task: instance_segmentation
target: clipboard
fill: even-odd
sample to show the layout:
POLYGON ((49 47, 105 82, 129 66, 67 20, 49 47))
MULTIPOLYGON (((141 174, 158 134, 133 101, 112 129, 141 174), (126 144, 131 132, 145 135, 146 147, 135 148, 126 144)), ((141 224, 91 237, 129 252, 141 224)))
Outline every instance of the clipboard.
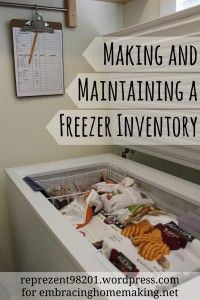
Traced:
POLYGON ((54 33, 38 33, 38 35, 31 64, 28 63, 35 34, 34 32, 24 32, 20 29, 26 24, 27 20, 21 20, 13 19, 10 23, 12 33, 13 49, 13 57, 15 76, 16 95, 18 98, 25 97, 42 96, 59 95, 63 95, 65 90, 64 83, 64 74, 63 51, 63 43, 62 24, 55 22, 48 22, 49 26, 54 29, 54 33))

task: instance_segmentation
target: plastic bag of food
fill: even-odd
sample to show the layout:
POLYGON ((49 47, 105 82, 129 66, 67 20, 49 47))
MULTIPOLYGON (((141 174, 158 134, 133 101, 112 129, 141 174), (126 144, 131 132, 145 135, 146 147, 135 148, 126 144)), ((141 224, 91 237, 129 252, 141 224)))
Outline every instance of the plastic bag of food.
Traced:
POLYGON ((100 211, 103 207, 103 203, 100 195, 93 189, 90 193, 86 200, 86 202, 87 206, 91 207, 95 207, 94 213, 96 213, 100 211))
POLYGON ((116 211, 120 209, 126 208, 132 205, 141 204, 153 203, 152 199, 145 195, 145 198, 143 193, 138 189, 134 187, 126 187, 128 188, 124 188, 121 194, 114 195, 111 199, 108 199, 105 194, 102 200, 103 200, 103 207, 106 212, 110 213, 116 211))

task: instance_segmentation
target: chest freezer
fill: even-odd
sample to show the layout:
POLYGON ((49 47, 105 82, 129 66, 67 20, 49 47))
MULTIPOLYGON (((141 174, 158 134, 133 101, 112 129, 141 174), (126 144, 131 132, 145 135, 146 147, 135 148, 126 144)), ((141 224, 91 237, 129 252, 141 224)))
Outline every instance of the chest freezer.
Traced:
MULTIPOLYGON (((7 178, 7 196, 9 204, 9 210, 12 232, 13 248, 15 261, 16 271, 51 272, 118 272, 116 268, 101 251, 97 250, 89 240, 75 228, 71 222, 61 212, 63 207, 59 207, 63 202, 66 207, 75 201, 90 189, 90 186, 101 180, 102 175, 116 182, 120 182, 122 178, 127 177, 133 178, 141 189, 146 191, 153 201, 160 206, 176 216, 178 221, 182 222, 185 216, 198 212, 200 204, 200 190, 199 185, 195 184, 154 169, 112 154, 105 154, 62 161, 29 166, 14 168, 6 170, 7 178), (67 187, 70 191, 60 195, 47 195, 45 191, 52 190, 58 185, 67 187), (35 185, 30 184, 30 179, 35 185)), ((185 222, 185 229, 199 238, 199 230, 196 226, 195 232, 191 232, 190 226, 185 222)), ((185 272, 190 271, 185 268, 185 272)), ((199 254, 199 247, 197 250, 199 254)))

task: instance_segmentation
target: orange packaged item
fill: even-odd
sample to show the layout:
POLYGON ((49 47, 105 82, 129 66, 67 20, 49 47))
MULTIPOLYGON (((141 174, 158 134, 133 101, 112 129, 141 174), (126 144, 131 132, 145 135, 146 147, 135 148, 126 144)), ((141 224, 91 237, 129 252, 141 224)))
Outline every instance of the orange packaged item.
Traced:
POLYGON ((131 240, 134 245, 139 247, 139 249, 138 253, 145 259, 151 261, 155 260, 159 260, 166 255, 170 254, 170 248, 163 242, 162 238, 162 234, 160 230, 158 229, 153 229, 151 232, 139 235, 135 237, 132 237, 131 240))
POLYGON ((162 243, 162 235, 160 231, 161 230, 155 229, 153 230, 149 233, 142 234, 132 238, 132 243, 136 246, 141 246, 139 245, 145 242, 157 241, 161 241, 162 243))
POLYGON ((121 234, 126 237, 130 238, 135 237, 142 234, 147 232, 151 230, 153 227, 149 222, 148 220, 144 220, 134 225, 126 227, 122 230, 121 234))
POLYGON ((153 241, 149 242, 143 243, 139 246, 139 254, 144 258, 150 261, 162 259, 161 258, 164 256, 169 254, 170 253, 170 249, 167 245, 160 241, 153 241))

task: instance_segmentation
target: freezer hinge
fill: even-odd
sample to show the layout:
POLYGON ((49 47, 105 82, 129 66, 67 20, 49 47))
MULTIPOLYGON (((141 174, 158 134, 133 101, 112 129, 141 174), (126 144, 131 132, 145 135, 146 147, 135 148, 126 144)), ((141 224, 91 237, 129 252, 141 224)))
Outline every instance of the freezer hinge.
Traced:
POLYGON ((130 149, 126 148, 125 148, 121 155, 123 156, 121 157, 127 159, 127 155, 130 151, 130 149))

